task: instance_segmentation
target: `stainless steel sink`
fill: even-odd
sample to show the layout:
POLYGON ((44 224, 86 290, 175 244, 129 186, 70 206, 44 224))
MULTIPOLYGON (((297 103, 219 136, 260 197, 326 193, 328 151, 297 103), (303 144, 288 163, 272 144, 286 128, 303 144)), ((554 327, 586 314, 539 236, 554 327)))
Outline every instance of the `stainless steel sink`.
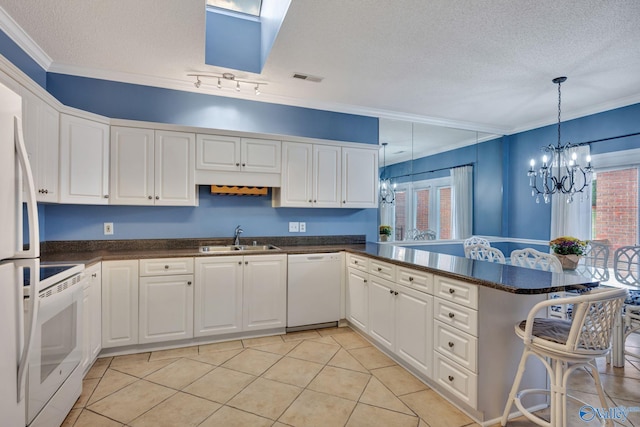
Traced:
POLYGON ((277 251, 282 250, 274 245, 205 245, 198 248, 201 253, 219 253, 239 251, 277 251))

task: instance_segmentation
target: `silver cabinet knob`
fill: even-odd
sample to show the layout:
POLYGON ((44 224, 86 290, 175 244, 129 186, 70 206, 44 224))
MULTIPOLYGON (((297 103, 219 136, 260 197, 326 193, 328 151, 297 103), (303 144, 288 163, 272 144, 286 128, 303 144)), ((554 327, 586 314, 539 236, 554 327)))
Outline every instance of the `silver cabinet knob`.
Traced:
POLYGON ((110 198, 109 197, 109 195, 104 195, 103 197, 106 199, 110 198))
POLYGON ((455 314, 451 312, 448 313, 449 318, 454 318, 455 314))
POLYGON ((455 289, 451 288, 449 288, 449 293, 451 294, 455 293, 455 289))
POLYGON ((454 377, 450 375, 448 376, 448 380, 452 382, 454 379, 454 377))
POLYGON ((448 345, 450 348, 454 347, 454 343, 450 341, 449 340, 448 345))
POLYGON ((155 199, 158 200, 159 200, 159 196, 155 196, 155 199))
POLYGON ((169 267, 170 266, 166 265, 165 264, 164 269, 169 269, 169 267))
POLYGON ((190 281, 188 281, 187 284, 189 286, 191 286, 192 282, 190 281))
POLYGON ((149 195, 148 198, 150 200, 152 200, 152 196, 149 195))

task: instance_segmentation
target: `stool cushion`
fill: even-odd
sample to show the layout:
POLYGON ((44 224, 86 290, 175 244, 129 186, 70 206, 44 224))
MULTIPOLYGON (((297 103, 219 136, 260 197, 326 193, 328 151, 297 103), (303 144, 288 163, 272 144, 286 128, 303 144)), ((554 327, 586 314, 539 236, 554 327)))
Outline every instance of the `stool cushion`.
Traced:
POLYGON ((625 299, 624 304, 632 305, 636 305, 640 306, 640 290, 629 290, 629 293, 627 298, 625 299))
MULTIPOLYGON (((571 321, 559 319, 541 318, 535 318, 532 330, 532 335, 538 338, 563 345, 567 343, 567 339, 571 328, 571 321)), ((524 332, 526 327, 526 319, 519 324, 519 328, 524 332)))

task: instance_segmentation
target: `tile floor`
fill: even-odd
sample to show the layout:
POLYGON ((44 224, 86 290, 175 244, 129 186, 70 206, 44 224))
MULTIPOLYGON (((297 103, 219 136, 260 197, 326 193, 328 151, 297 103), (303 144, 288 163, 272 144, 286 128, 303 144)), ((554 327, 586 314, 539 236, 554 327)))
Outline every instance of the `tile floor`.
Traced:
MULTIPOLYGON (((64 423, 64 427, 92 427, 129 426, 133 427, 234 426, 323 426, 448 427, 477 426, 474 422, 394 362, 349 328, 332 328, 154 352, 98 359, 84 379, 83 392, 64 423)), ((604 387, 612 405, 640 406, 640 360, 628 360, 624 369, 612 369, 603 361, 600 365, 604 387)), ((598 402, 587 373, 579 372, 573 378, 571 388, 588 402, 598 402)), ((640 412, 632 413, 623 425, 640 427, 640 412)), ((526 420, 518 419, 510 422, 509 426, 520 427, 533 425, 526 420)), ((569 425, 586 425, 581 421, 572 419, 569 425)), ((640 338, 631 344, 640 346, 640 338)))

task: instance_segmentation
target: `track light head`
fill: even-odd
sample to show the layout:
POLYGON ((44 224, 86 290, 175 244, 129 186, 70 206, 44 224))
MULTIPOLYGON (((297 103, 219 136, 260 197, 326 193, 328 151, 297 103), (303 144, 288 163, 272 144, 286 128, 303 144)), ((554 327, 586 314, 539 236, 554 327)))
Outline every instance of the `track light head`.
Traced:
POLYGON ((240 92, 241 88, 240 90, 240 83, 241 82, 237 81, 236 86, 236 91, 239 92, 240 92))
POLYGON ((194 84, 194 85, 196 88, 200 88, 201 84, 201 80, 200 80, 199 76, 197 76, 196 81, 194 84))
POLYGON ((261 93, 260 90, 259 84, 256 84, 255 89, 255 95, 259 95, 261 93))

